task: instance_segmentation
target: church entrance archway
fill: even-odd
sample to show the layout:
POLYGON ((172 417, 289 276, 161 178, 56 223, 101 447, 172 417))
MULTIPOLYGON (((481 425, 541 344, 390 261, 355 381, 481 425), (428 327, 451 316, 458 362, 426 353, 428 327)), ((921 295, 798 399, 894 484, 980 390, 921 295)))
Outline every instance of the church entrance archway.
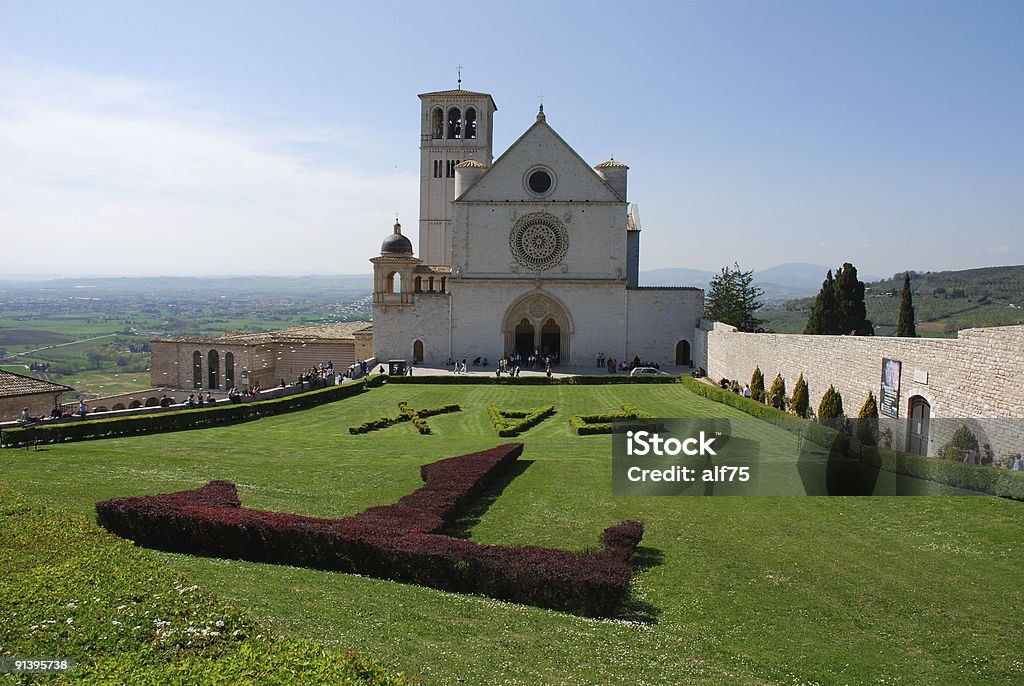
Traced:
POLYGON ((413 347, 413 360, 418 363, 422 362, 424 358, 424 348, 422 340, 415 340, 413 347))
POLYGON ((679 341, 676 346, 675 359, 675 364, 682 366, 692 366, 692 363, 690 351, 690 343, 685 339, 679 341))
POLYGON ((561 343, 561 329, 554 319, 548 318, 543 324, 540 335, 541 343, 540 348, 542 355, 558 355, 560 360, 561 343))
POLYGON ((912 396, 909 401, 907 440, 907 449, 909 453, 927 456, 928 450, 930 427, 930 404, 923 396, 912 396))
POLYGON ((573 324, 565 307, 553 297, 543 291, 535 291, 514 302, 506 312, 503 325, 504 349, 506 353, 518 352, 522 356, 527 357, 535 352, 556 356, 557 361, 562 364, 570 364, 573 324))
POLYGON ((527 357, 533 353, 535 349, 535 328, 528 318, 524 318, 515 327, 514 351, 519 353, 523 357, 527 357))

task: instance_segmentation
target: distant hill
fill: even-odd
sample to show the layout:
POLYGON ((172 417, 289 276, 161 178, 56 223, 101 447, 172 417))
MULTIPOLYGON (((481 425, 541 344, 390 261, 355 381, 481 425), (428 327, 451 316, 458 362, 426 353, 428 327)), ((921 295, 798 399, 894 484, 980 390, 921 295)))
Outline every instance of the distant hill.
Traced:
MULTIPOLYGON (((757 286, 764 290, 765 294, 763 300, 766 306, 779 305, 788 300, 815 294, 819 289, 829 267, 820 265, 801 263, 788 263, 755 272, 754 279, 757 286)), ((641 285, 658 286, 693 286, 706 289, 711 279, 720 272, 683 268, 667 268, 642 271, 639 278, 641 285)))
MULTIPOLYGON (((923 336, 942 337, 955 336, 957 331, 964 328, 1021 324, 1024 318, 1024 265, 953 271, 910 273, 918 333, 923 336)), ((886 279, 866 282, 866 304, 868 317, 874 324, 877 335, 890 335, 894 332, 898 316, 900 295, 903 283, 903 272, 886 279)), ((787 301, 779 308, 762 310, 761 316, 768 320, 766 327, 778 332, 789 333, 802 333, 814 296, 787 301)))

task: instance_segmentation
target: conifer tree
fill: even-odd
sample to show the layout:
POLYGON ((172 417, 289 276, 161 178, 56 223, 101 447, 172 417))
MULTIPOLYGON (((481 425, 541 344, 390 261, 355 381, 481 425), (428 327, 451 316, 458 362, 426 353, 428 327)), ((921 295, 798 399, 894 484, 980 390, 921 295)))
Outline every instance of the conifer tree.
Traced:
POLYGON ((862 444, 873 446, 878 444, 878 422, 879 416, 877 403, 872 391, 869 390, 867 397, 858 414, 858 419, 856 427, 856 434, 858 439, 862 444))
POLYGON ((785 409, 787 399, 785 382, 780 372, 775 378, 770 388, 768 395, 769 402, 774 406, 778 403, 778 409, 785 409))
POLYGON ((759 402, 765 402, 764 376, 759 367, 757 367, 753 373, 750 382, 751 398, 759 402))
POLYGON ((830 384, 819 404, 818 413, 818 420, 822 422, 841 418, 844 416, 844 412, 841 394, 830 384))
POLYGON ((720 273, 711 279, 705 299, 705 316, 709 319, 729 324, 744 332, 754 332, 759 330, 763 321, 754 315, 762 306, 760 299, 764 292, 753 284, 753 271, 742 271, 736 262, 732 267, 723 267, 720 273))
POLYGON ((791 410, 799 417, 806 418, 808 413, 809 405, 809 397, 807 384, 801 372, 795 385, 790 403, 791 410))
POLYGON ((829 270, 810 312, 804 334, 814 334, 818 335, 835 333, 838 326, 836 318, 835 286, 832 271, 829 270))
POLYGON ((915 323, 914 307, 913 306, 909 272, 906 271, 902 291, 901 298, 896 336, 901 337, 917 337, 915 323))
POLYGON ((856 267, 849 263, 845 263, 836 273, 835 279, 837 317, 839 330, 835 332, 844 335, 873 335, 873 326, 866 316, 865 293, 865 284, 858 279, 856 267))

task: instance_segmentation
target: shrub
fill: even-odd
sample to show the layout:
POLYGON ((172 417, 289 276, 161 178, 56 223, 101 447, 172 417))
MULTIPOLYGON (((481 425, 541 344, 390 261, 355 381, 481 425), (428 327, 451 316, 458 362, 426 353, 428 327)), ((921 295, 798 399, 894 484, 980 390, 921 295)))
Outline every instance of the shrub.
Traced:
POLYGON ((750 383, 751 394, 751 398, 756 401, 764 403, 765 399, 764 377, 762 372, 759 367, 756 367, 752 375, 750 383))
POLYGON ((609 434, 615 431, 623 432, 631 430, 663 430, 663 424, 649 421, 655 417, 632 404, 622 404, 622 413, 613 414, 578 415, 570 418, 570 424, 576 431, 577 435, 586 435, 609 434), (621 420, 639 420, 635 422, 626 422, 621 420))
POLYGON ((421 468, 424 486, 393 504, 369 508, 356 516, 333 520, 242 508, 234 484, 217 480, 195 490, 156 496, 114 499, 96 503, 97 520, 105 529, 145 546, 170 551, 355 573, 418 584, 455 592, 472 593, 591 616, 611 616, 627 594, 632 571, 630 559, 642 535, 642 524, 627 521, 602 533, 602 548, 580 552, 531 546, 513 547, 480 544, 439 534, 502 474, 508 472, 522 451, 522 444, 513 443, 428 464, 421 468))
POLYGON ((380 417, 349 428, 349 433, 354 435, 367 433, 372 431, 389 427, 402 422, 411 421, 420 434, 431 434, 430 428, 425 419, 431 416, 458 411, 462 408, 457 404, 448 404, 435 408, 416 410, 410 407, 406 401, 398 401, 399 415, 392 417, 380 417))
POLYGON ((966 451, 971 450, 978 452, 979 448, 978 440, 969 427, 965 425, 961 425, 954 432, 949 442, 943 445, 940 450, 940 454, 943 459, 961 461, 964 459, 966 451))
POLYGON ((807 418, 809 406, 809 396, 807 384, 801 372, 795 385, 790 403, 790 407, 793 413, 802 418, 807 418))
POLYGON ((491 421, 500 437, 514 437, 538 424, 555 413, 554 405, 540 407, 530 411, 504 411, 493 405, 489 405, 487 409, 491 421))
MULTIPOLYGON (((879 434, 878 421, 879 416, 877 404, 872 391, 869 390, 867 397, 858 415, 855 434, 862 445, 873 446, 878 445, 879 434)), ((891 442, 891 428, 890 430, 890 444, 891 442)))
POLYGON ((780 373, 776 375, 771 386, 768 396, 769 404, 778 409, 785 410, 786 400, 786 389, 785 382, 780 373))
POLYGON ((841 394, 830 384, 819 404, 818 415, 819 422, 826 423, 844 418, 844 412, 841 394))
POLYGON ((671 375, 654 375, 632 376, 621 373, 611 374, 557 377, 549 379, 544 376, 511 377, 451 375, 424 375, 416 376, 382 377, 389 384, 449 385, 610 385, 626 383, 649 384, 679 383, 681 378, 671 375))
POLYGON ((1019 500, 1024 500, 1024 472, 1016 472, 989 467, 964 463, 958 460, 952 461, 883 449, 879 449, 881 468, 887 471, 936 482, 964 489, 978 491, 997 496, 1019 500))
POLYGON ((304 409, 350 397, 365 392, 364 382, 358 381, 338 386, 333 386, 268 400, 237 404, 219 403, 213 407, 165 412, 125 417, 110 418, 51 424, 41 423, 32 427, 5 429, 0 435, 1 447, 15 447, 37 443, 54 443, 165 432, 224 425, 304 409))

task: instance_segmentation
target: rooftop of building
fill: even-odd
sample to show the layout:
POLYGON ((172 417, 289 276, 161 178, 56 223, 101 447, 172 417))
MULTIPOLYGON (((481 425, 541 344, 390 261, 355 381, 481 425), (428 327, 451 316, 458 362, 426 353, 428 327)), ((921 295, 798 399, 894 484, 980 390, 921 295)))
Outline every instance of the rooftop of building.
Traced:
POLYGON ((13 397, 43 393, 55 393, 74 390, 72 387, 0 369, 0 397, 13 397))
POLYGON ((369 329, 371 325, 369 322, 361 321, 315 326, 290 327, 279 331, 230 333, 214 338, 198 337, 192 336, 155 339, 160 342, 193 343, 201 343, 217 345, 252 345, 276 343, 352 340, 356 333, 369 329))

